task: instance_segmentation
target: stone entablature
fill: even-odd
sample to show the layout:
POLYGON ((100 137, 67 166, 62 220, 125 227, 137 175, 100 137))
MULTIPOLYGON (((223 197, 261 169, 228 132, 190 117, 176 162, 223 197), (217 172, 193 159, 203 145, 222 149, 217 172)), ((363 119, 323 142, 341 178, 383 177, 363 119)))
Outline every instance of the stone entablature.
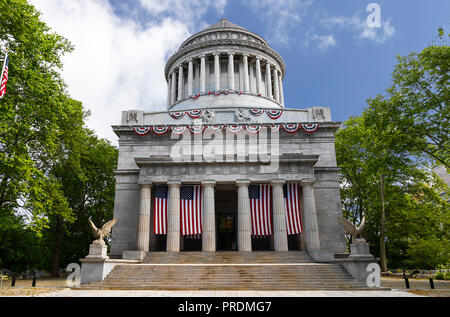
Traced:
MULTIPOLYGON (((123 111, 122 116, 121 125, 137 126, 156 125, 191 125, 196 123, 209 124, 239 124, 240 122, 236 120, 236 109, 230 109, 230 107, 219 106, 215 108, 205 109, 199 105, 198 108, 192 105, 193 101, 190 101, 190 106, 185 109, 179 109, 179 111, 189 111, 201 109, 204 111, 209 110, 213 111, 215 115, 215 122, 210 122, 200 119, 195 120, 186 115, 179 119, 175 119, 171 117, 168 111, 146 112, 137 110, 123 111)), ((234 108, 242 108, 243 113, 251 119, 241 123, 252 124, 276 124, 299 123, 321 123, 321 127, 331 126, 339 128, 341 123, 332 121, 330 108, 324 107, 315 107, 303 109, 283 109, 282 115, 277 119, 271 119, 265 112, 256 117, 250 113, 250 109, 260 109, 264 111, 269 110, 278 110, 280 109, 243 106, 242 104, 236 104, 234 108)), ((218 98, 213 95, 212 98, 218 98)), ((117 130, 115 125, 114 130, 117 130)))

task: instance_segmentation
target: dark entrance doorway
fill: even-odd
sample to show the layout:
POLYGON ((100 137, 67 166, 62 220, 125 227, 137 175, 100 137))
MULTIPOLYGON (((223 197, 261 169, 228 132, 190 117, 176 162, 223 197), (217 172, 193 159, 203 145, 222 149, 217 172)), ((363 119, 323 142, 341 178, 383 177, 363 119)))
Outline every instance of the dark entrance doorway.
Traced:
POLYGON ((216 251, 237 251, 237 193, 234 185, 230 186, 222 185, 217 188, 215 195, 216 227, 216 251))
POLYGON ((217 250, 222 251, 228 251, 235 250, 235 221, 233 213, 225 213, 217 215, 217 231, 218 235, 217 244, 217 250))

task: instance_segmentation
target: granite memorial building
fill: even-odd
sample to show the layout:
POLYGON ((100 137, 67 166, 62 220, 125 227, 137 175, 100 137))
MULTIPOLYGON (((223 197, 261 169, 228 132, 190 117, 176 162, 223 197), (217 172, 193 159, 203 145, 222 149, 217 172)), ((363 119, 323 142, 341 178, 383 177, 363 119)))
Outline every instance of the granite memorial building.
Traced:
POLYGON ((120 125, 112 126, 119 139, 119 157, 117 170, 114 217, 118 220, 112 232, 110 258, 121 259, 126 252, 177 252, 202 251, 208 252, 237 251, 255 252, 303 250, 315 261, 326 261, 334 259, 334 254, 346 252, 344 232, 336 219, 341 215, 340 191, 334 144, 335 134, 341 124, 332 120, 330 109, 323 107, 289 108, 297 105, 285 105, 283 82, 286 66, 281 56, 260 36, 223 18, 217 23, 186 39, 177 52, 166 61, 165 76, 168 86, 167 111, 148 112, 132 110, 123 112, 120 125))

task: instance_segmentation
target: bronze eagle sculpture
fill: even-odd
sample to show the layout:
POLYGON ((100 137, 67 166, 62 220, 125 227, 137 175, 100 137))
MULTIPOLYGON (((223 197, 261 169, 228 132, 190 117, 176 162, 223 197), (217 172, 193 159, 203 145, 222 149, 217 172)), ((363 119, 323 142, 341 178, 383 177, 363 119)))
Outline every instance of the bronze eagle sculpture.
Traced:
POLYGON ((110 236, 112 227, 114 226, 118 219, 114 219, 109 221, 100 228, 102 229, 98 229, 89 217, 88 221, 94 235, 94 237, 97 239, 91 244, 105 245, 105 241, 102 238, 110 236))

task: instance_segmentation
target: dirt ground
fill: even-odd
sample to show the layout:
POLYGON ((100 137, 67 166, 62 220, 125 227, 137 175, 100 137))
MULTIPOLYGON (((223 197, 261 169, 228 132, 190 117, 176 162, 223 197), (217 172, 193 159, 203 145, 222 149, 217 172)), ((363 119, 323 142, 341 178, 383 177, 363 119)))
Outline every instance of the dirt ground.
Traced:
MULTIPOLYGON (((50 293, 67 288, 65 278, 48 278, 46 279, 38 279, 35 287, 31 287, 32 284, 32 280, 16 280, 16 286, 11 288, 11 280, 3 281, 2 289, 0 291, 0 296, 34 296, 46 293, 50 293)), ((428 279, 409 279, 410 284, 410 288, 409 290, 405 288, 405 283, 403 278, 395 277, 384 277, 383 275, 381 282, 381 286, 408 292, 422 296, 433 297, 450 297, 450 281, 444 281, 434 280, 435 289, 433 291, 430 287, 428 279)))

